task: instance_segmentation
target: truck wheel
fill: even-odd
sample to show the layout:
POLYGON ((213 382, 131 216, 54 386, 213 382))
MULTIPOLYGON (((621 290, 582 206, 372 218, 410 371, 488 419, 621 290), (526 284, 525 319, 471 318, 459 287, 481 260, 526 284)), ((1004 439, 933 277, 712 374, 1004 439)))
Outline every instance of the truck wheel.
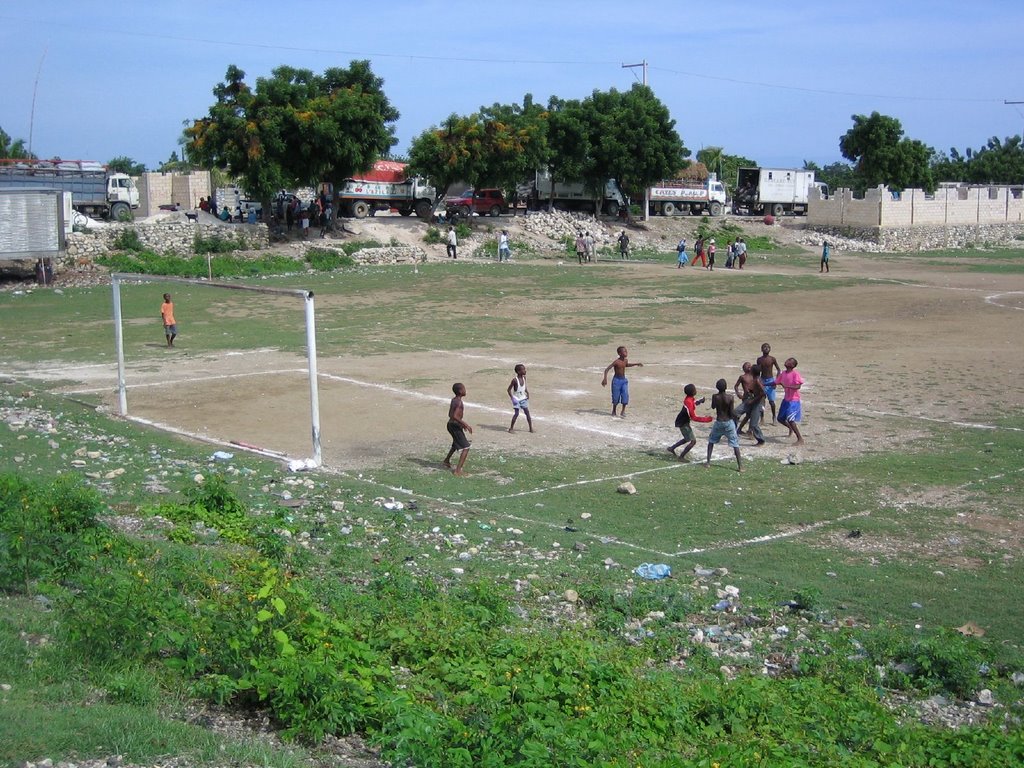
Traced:
POLYGON ((370 205, 365 201, 360 200, 353 203, 352 206, 353 215, 357 218, 364 218, 368 216, 370 212, 370 205))
POLYGON ((499 205, 493 205, 488 212, 491 217, 498 217, 501 213, 501 209, 499 205))
POLYGON ((399 210, 400 215, 404 217, 410 216, 413 212, 413 208, 410 206, 401 206, 399 210))
POLYGON ((784 212, 784 207, 781 203, 777 203, 772 206, 771 211, 772 215, 777 218, 782 216, 784 212))
POLYGON ((115 202, 110 209, 110 216, 112 221, 119 221, 131 219, 131 210, 129 205, 124 202, 115 202))
POLYGON ((614 217, 618 215, 620 206, 617 201, 612 200, 607 203, 606 208, 606 213, 610 216, 614 217))
POLYGON ((721 203, 717 202, 713 202, 710 207, 711 215, 716 217, 722 215, 723 209, 721 203))
POLYGON ((432 205, 426 200, 418 200, 415 205, 415 214, 421 219, 429 219, 432 211, 432 205))
POLYGON ((662 211, 663 215, 668 216, 676 215, 676 208, 673 202, 665 202, 662 206, 662 211))
POLYGON ((471 209, 467 206, 463 205, 458 208, 457 212, 460 216, 468 218, 471 214, 471 209))

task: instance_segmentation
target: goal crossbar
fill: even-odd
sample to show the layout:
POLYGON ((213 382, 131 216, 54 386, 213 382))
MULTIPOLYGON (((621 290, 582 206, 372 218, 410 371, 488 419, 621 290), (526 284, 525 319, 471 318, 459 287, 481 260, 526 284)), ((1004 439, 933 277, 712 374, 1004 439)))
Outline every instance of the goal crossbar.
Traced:
POLYGON ((318 467, 322 465, 319 407, 317 360, 315 330, 314 293, 310 290, 251 286, 234 283, 226 283, 200 279, 129 273, 112 273, 111 278, 112 283, 114 326, 118 376, 118 398, 120 415, 128 417, 127 391, 122 322, 120 282, 169 282, 267 294, 300 297, 304 300, 307 349, 307 360, 311 408, 312 462, 318 467))

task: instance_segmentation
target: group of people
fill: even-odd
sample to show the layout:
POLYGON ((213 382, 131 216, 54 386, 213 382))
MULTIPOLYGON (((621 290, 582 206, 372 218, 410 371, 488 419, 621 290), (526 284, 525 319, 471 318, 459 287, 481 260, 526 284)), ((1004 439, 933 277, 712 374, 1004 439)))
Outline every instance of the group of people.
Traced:
MULTIPOLYGON (((682 268, 688 265, 695 267, 698 261, 708 270, 714 270, 717 246, 715 239, 699 237, 694 244, 694 254, 691 262, 687 251, 687 240, 683 237, 677 245, 677 268, 682 268)), ((747 246, 743 238, 737 237, 729 246, 725 267, 731 269, 735 268, 743 269, 747 259, 747 246)))
POLYGON ((324 238, 333 226, 334 212, 330 198, 324 192, 321 195, 310 202, 308 206, 304 206, 296 196, 287 201, 283 196, 279 196, 277 203, 277 216, 279 221, 283 215, 288 233, 292 231, 293 227, 297 225, 303 239, 308 239, 311 226, 320 226, 320 237, 324 238))
MULTIPOLYGON (((804 380, 797 369, 798 361, 792 357, 786 359, 781 368, 768 343, 763 343, 756 363, 744 362, 741 367, 742 372, 729 393, 725 378, 717 380, 711 402, 715 417, 698 415, 696 407, 704 403, 706 398, 696 399, 697 389, 693 383, 685 384, 683 405, 673 422, 683 437, 666 449, 674 455, 683 446, 679 459, 685 461, 697 442, 692 425, 696 423, 711 423, 704 466, 709 468, 714 448, 724 437, 733 449, 738 471, 743 472, 739 436, 746 433, 758 447, 766 443, 761 426, 767 404, 770 409, 773 423, 788 427, 787 437, 795 435, 797 445, 804 444, 799 425, 802 419, 801 390, 804 380), (777 387, 783 388, 782 402, 776 411, 777 387)), ((466 432, 472 434, 472 428, 464 419, 465 384, 457 383, 451 387, 454 395, 449 404, 447 428, 453 443, 442 465, 462 476, 470 445, 466 432), (457 451, 461 454, 454 468, 451 462, 457 451)), ((629 361, 627 347, 621 346, 616 349, 617 356, 604 370, 601 386, 608 386, 611 371, 611 416, 625 419, 629 398, 628 367, 643 367, 643 363, 629 361)), ((530 432, 534 431, 530 411, 525 364, 515 365, 514 376, 506 389, 514 411, 508 432, 513 432, 520 414, 524 414, 530 432)))
POLYGON ((584 233, 581 229, 576 237, 574 245, 579 264, 587 263, 591 263, 594 259, 596 255, 595 246, 595 240, 592 234, 588 231, 584 233))
POLYGON ((766 404, 770 407, 773 422, 788 427, 787 437, 795 435, 797 446, 804 442, 798 425, 802 419, 801 390, 804 380, 797 369, 798 361, 792 357, 786 359, 781 370, 776 358, 772 355, 770 345, 766 343, 761 345, 761 355, 755 363, 744 362, 741 367, 742 372, 729 393, 726 379, 716 381, 716 393, 712 396, 711 405, 715 412, 715 418, 698 416, 695 409, 705 399, 695 400, 696 388, 692 383, 685 386, 683 406, 676 418, 675 426, 680 429, 683 438, 666 449, 673 454, 680 446, 686 446, 678 458, 687 461, 687 455, 697 442, 691 424, 713 422, 709 435, 705 465, 709 467, 714 447, 724 437, 733 449, 739 471, 743 472, 739 438, 745 428, 758 447, 766 443, 761 426, 766 404), (782 402, 776 413, 776 389, 781 386, 784 392, 782 402))

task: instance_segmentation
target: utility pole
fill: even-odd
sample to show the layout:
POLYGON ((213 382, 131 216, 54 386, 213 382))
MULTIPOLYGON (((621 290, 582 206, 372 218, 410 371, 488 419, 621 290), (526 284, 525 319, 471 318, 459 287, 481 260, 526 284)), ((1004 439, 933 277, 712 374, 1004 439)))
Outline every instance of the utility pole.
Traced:
MULTIPOLYGON (((647 75, 648 63, 645 58, 640 64, 622 64, 621 68, 631 68, 642 67, 642 84, 646 87, 648 83, 647 75)), ((644 192, 643 213, 644 222, 649 221, 649 207, 648 190, 645 186, 644 192)))
MULTIPOLYGON (((1024 101, 1019 100, 1015 101, 1011 100, 1004 100, 1004 105, 1024 105, 1024 101)), ((1024 139, 1024 133, 1022 133, 1022 139, 1024 139)))

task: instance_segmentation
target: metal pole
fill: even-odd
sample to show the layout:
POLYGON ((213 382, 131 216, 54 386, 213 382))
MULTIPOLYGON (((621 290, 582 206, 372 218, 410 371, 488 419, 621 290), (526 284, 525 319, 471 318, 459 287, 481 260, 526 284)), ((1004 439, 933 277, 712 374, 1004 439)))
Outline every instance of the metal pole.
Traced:
POLYGON ((122 318, 120 288, 120 280, 117 274, 112 275, 113 307, 117 369, 119 410, 122 416, 127 416, 126 382, 125 371, 125 362, 123 345, 122 318))
POLYGON ((317 467, 322 466, 322 459, 319 406, 317 361, 315 331, 314 298, 313 291, 308 291, 305 298, 305 307, 307 346, 311 407, 311 426, 313 450, 313 459, 317 467))

